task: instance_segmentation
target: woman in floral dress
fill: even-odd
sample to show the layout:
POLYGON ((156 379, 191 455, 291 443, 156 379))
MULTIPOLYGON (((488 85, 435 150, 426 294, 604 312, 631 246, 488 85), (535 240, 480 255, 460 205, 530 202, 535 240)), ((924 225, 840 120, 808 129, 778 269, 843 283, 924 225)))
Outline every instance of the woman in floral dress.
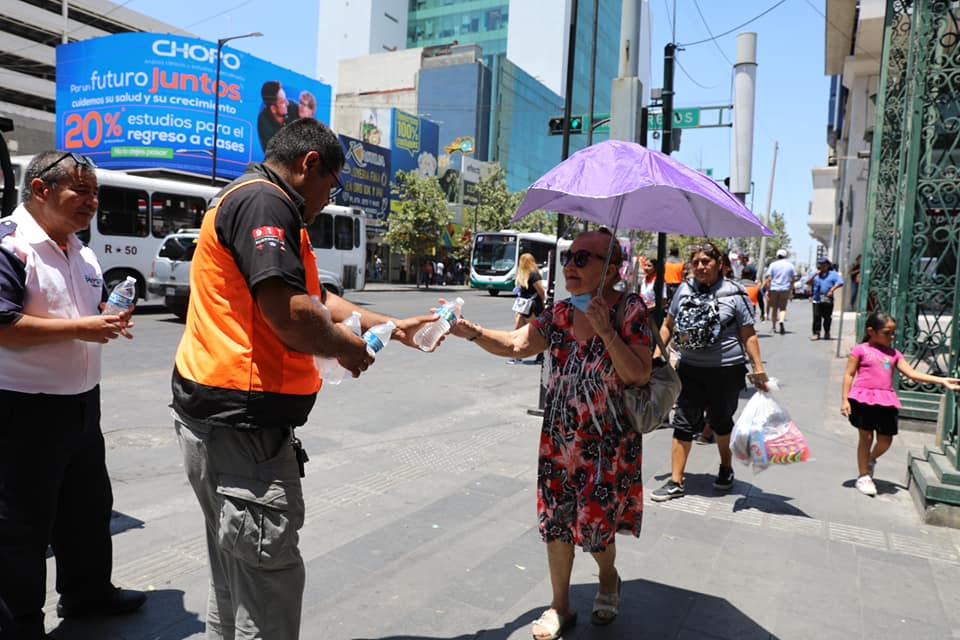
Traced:
POLYGON ((608 230, 585 232, 576 238, 562 260, 567 289, 573 296, 558 302, 524 327, 511 332, 489 330, 463 318, 453 327, 452 334, 468 339, 494 355, 525 358, 550 349, 551 364, 539 452, 537 506, 541 536, 546 543, 553 595, 550 607, 533 624, 533 636, 539 640, 555 639, 574 624, 578 613, 570 607, 569 593, 575 546, 591 553, 599 566, 599 586, 592 613, 593 624, 607 625, 618 615, 621 580, 615 566, 615 533, 620 532, 639 536, 642 516, 641 440, 624 415, 622 391, 625 385, 642 386, 648 382, 651 370, 651 339, 645 305, 637 295, 620 293, 614 289, 622 259, 618 243, 612 242, 608 230), (607 253, 613 253, 605 271, 607 253))

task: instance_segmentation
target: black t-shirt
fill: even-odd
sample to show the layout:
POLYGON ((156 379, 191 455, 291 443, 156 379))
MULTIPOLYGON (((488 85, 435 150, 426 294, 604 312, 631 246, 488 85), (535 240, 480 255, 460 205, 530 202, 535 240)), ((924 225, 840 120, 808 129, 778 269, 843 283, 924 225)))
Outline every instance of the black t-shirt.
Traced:
POLYGON ((300 257, 303 199, 277 174, 263 164, 250 164, 245 174, 228 186, 226 191, 238 183, 257 178, 265 179, 280 187, 284 193, 269 184, 258 182, 242 187, 225 199, 218 210, 215 225, 218 240, 231 251, 238 267, 252 292, 257 284, 271 277, 279 277, 292 288, 303 293, 307 293, 304 267, 300 257))
POLYGON ((528 277, 527 287, 520 287, 520 296, 524 298, 536 298, 530 314, 534 315, 538 315, 543 307, 543 302, 535 286, 536 283, 542 280, 541 274, 535 270, 528 277))

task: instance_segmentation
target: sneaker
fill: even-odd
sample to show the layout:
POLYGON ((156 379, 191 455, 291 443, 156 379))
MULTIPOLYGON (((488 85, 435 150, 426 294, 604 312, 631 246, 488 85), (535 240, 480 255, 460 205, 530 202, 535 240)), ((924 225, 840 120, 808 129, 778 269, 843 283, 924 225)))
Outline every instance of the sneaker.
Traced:
POLYGON ((855 485, 860 492, 868 496, 877 496, 877 490, 872 478, 868 475, 864 475, 857 479, 855 485))
POLYGON ((683 497, 685 494, 685 489, 683 485, 674 481, 671 479, 659 488, 651 492, 651 501, 660 502, 683 497))
POLYGON ((519 358, 514 358, 506 360, 506 364, 519 364, 523 363, 523 360, 519 358))
POLYGON ((734 480, 734 472, 732 467, 725 467, 721 465, 717 476, 714 481, 713 486, 716 490, 723 491, 729 490, 733 486, 734 480))
POLYGON ((784 324, 785 323, 781 322, 779 324, 779 333, 782 335, 786 334, 785 333, 785 329, 784 324))
POLYGON ((716 440, 715 435, 709 435, 705 436, 703 433, 697 435, 694 441, 699 445, 706 445, 715 444, 716 440))
POLYGON ((831 340, 831 336, 829 332, 825 332, 823 338, 825 340, 831 340))
POLYGON ((868 469, 868 474, 870 478, 874 478, 876 463, 877 461, 874 459, 868 461, 867 465, 868 469))

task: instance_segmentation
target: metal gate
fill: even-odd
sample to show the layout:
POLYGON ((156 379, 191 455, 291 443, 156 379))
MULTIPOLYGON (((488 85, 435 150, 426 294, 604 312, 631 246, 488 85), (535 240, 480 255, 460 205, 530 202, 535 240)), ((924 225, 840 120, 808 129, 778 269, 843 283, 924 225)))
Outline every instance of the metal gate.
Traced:
MULTIPOLYGON (((958 325, 955 321, 958 296, 958 255, 960 251, 960 5, 942 0, 888 0, 870 177, 864 261, 858 305, 860 333, 867 313, 876 310, 888 312, 898 321, 896 345, 917 370, 936 375, 955 375, 957 368, 958 325)), ((901 378, 897 389, 904 403, 904 415, 929 419, 941 417, 943 450, 957 470, 957 409, 953 393, 945 395, 940 385, 920 384, 901 378)))

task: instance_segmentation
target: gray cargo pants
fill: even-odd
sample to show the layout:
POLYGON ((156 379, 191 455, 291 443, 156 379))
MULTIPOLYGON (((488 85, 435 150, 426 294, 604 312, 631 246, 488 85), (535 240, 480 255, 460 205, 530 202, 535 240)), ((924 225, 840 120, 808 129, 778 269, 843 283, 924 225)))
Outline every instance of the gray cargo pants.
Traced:
POLYGON ((207 640, 296 640, 299 632, 305 575, 303 562, 298 548, 299 532, 304 520, 304 505, 298 465, 291 442, 292 429, 237 430, 201 424, 174 414, 174 423, 188 476, 204 515, 211 580, 207 616, 207 640))

